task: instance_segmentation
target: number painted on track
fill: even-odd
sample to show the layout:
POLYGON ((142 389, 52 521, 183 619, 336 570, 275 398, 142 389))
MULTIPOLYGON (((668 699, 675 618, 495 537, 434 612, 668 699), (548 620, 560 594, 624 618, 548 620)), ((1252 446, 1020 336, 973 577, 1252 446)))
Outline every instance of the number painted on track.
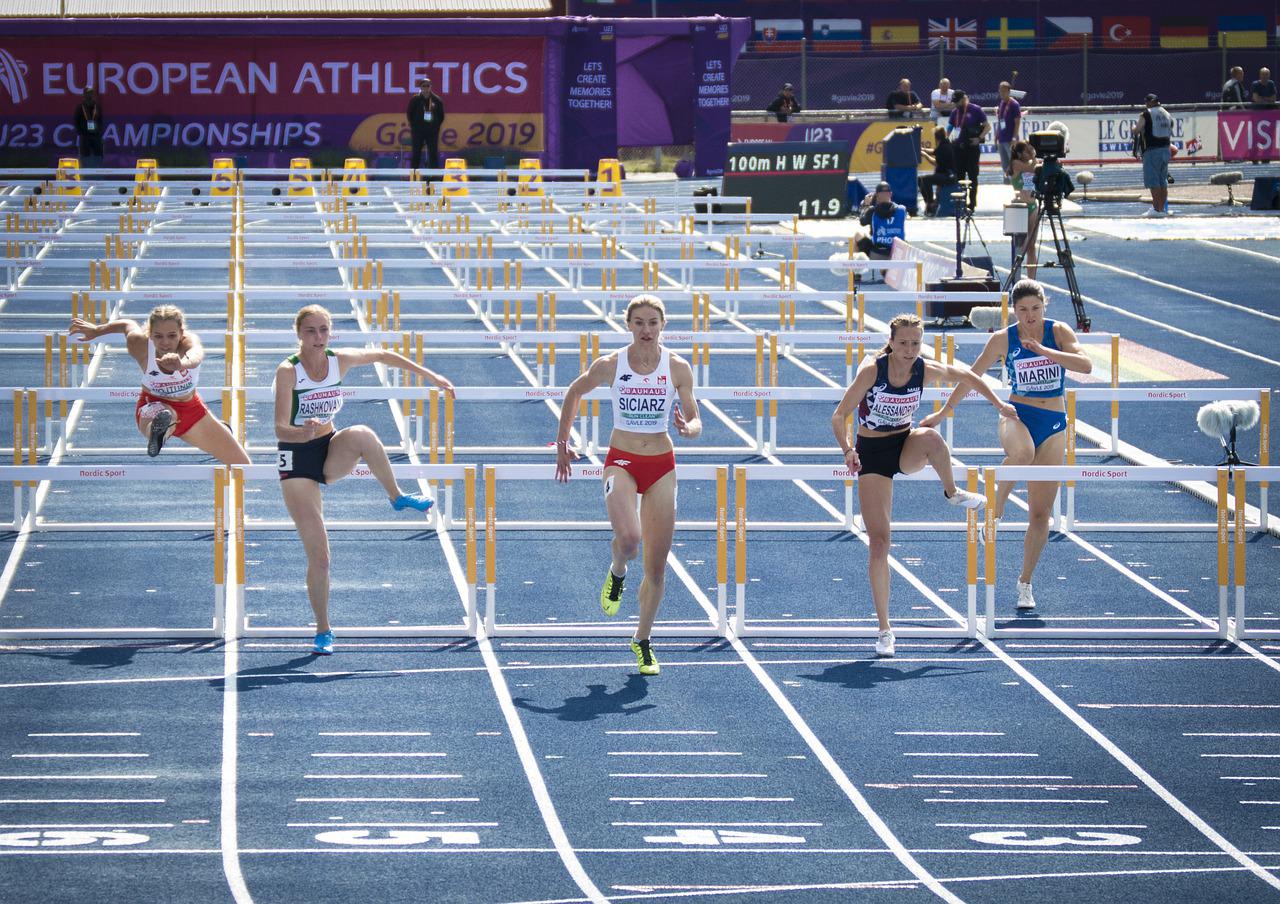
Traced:
POLYGON ((1075 837, 1049 836, 1034 838, 1021 831, 992 831, 974 833, 969 836, 970 840, 985 844, 1031 847, 1081 846, 1115 847, 1142 844, 1142 838, 1136 836, 1112 832, 1094 832, 1082 831, 1074 833, 1075 837))
POLYGON ((2 833, 0 837, 0 846, 15 847, 55 847, 97 845, 107 847, 134 845, 145 843, 150 840, 149 836, 123 831, 90 831, 46 830, 2 833))
POLYGON ((658 844, 678 844, 690 846, 717 846, 723 844, 802 844, 806 842, 805 837, 766 833, 708 829, 676 829, 672 836, 645 836, 644 840, 649 843, 658 844))
POLYGON ((374 836, 367 830, 342 830, 319 833, 315 837, 317 841, 331 844, 367 846, 397 846, 420 845, 435 840, 444 845, 476 845, 480 843, 479 833, 468 831, 428 831, 392 829, 384 836, 374 836))

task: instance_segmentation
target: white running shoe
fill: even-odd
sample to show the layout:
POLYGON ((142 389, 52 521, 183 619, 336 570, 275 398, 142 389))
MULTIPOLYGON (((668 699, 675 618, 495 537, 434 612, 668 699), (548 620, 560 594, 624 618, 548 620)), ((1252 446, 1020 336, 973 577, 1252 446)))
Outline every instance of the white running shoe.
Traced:
MULTIPOLYGON (((986 547, 987 539, 984 523, 980 521, 978 525, 978 537, 980 546, 986 547)), ((998 540, 998 530, 1001 519, 999 516, 994 519, 994 535, 998 540)))
POLYGON ((891 630, 880 631, 874 648, 877 657, 886 658, 892 658, 895 654, 895 638, 891 630))
POLYGON ((1162 216, 1162 212, 1153 208, 1144 211, 1141 215, 1142 218, 1156 218, 1162 216))
POLYGON ((980 494, 957 488, 954 494, 949 497, 945 497, 950 504, 962 507, 968 509, 979 509, 986 505, 986 497, 980 494))
POLYGON ((1036 609, 1036 603, 1033 594, 1031 584, 1018 581, 1017 585, 1018 595, 1016 606, 1018 610, 1030 611, 1036 609))

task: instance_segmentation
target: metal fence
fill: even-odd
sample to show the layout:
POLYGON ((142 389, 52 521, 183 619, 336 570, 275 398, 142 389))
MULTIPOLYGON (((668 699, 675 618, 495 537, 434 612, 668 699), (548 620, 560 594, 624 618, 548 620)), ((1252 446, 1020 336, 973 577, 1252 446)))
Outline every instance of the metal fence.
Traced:
POLYGON ((734 110, 763 110, 786 82, 792 84, 803 109, 881 109, 901 78, 911 79, 912 87, 927 107, 930 93, 944 76, 983 107, 996 104, 998 84, 1007 79, 1026 94, 1024 105, 1078 107, 1140 104, 1147 93, 1156 92, 1165 104, 1217 102, 1231 66, 1242 66, 1250 82, 1264 66, 1280 73, 1280 49, 1146 50, 1142 51, 1097 49, 1018 51, 929 51, 824 53, 814 51, 812 41, 796 41, 798 53, 763 53, 747 50, 734 66, 732 98, 734 110))

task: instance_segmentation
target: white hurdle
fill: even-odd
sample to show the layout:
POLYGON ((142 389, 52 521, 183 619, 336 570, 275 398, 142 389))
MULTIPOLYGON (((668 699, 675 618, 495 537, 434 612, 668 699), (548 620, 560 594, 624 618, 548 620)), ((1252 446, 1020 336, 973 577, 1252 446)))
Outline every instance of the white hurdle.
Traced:
MULTIPOLYGON (((497 533, 500 528, 515 529, 568 530, 586 527, 609 528, 608 522, 548 522, 518 521, 500 522, 497 517, 497 484, 499 480, 551 481, 555 479, 555 465, 496 464, 484 466, 485 498, 485 600, 484 631, 491 636, 630 636, 634 629, 628 623, 547 625, 505 625, 497 623, 496 610, 497 580, 497 533)), ((655 636, 725 636, 727 630, 726 613, 727 592, 728 470, 726 466, 700 465, 677 465, 677 480, 714 480, 716 484, 716 517, 712 523, 677 523, 677 528, 715 530, 717 552, 717 604, 715 620, 704 626, 655 625, 653 632, 655 636)), ((570 479, 599 481, 603 476, 603 465, 574 465, 570 479)))

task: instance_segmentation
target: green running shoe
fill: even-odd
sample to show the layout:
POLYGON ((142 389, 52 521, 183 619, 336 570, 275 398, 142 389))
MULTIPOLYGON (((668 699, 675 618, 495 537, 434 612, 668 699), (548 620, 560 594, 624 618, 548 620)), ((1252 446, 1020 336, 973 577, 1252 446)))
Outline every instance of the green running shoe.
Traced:
POLYGON ((660 666, 651 648, 650 641, 646 640, 631 640, 631 650, 636 656, 640 674, 645 675, 658 675, 660 671, 660 666))
POLYGON ((619 577, 613 574, 610 566, 600 594, 601 608, 606 615, 613 616, 617 614, 621 599, 625 577, 619 577))

